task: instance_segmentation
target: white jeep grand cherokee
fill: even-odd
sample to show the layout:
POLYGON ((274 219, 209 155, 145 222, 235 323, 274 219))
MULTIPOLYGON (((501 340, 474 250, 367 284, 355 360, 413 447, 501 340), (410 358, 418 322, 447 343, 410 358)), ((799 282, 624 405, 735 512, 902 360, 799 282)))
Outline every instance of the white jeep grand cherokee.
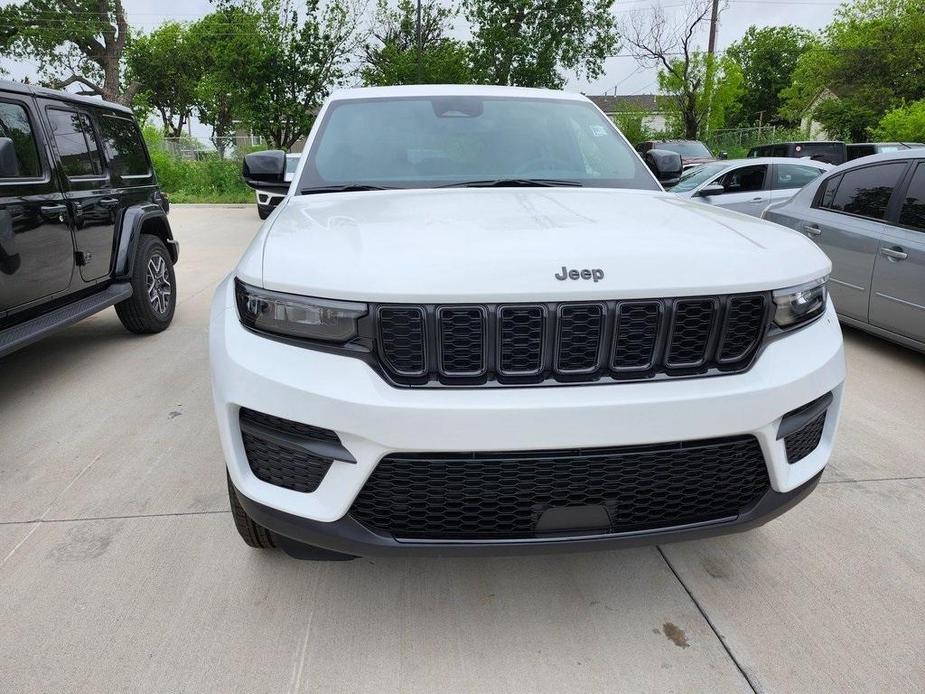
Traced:
POLYGON ((249 155, 243 170, 250 185, 287 194, 215 297, 210 320, 210 348, 215 402, 235 521, 246 543, 258 547, 282 546, 297 556, 338 558, 347 555, 502 552, 592 549, 681 540, 756 527, 794 505, 814 488, 830 455, 841 406, 845 367, 840 329, 824 287, 831 263, 811 242, 789 229, 666 194, 632 148, 601 112, 581 95, 511 88, 431 86, 353 90, 337 93, 322 107, 291 185, 283 184, 285 158, 282 152, 249 155))

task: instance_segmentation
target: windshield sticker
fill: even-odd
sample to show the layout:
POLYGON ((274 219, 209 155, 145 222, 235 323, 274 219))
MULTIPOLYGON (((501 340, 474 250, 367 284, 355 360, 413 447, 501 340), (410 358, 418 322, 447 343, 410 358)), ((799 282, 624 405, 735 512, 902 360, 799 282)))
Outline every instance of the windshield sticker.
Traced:
POLYGON ((590 128, 591 132, 594 137, 604 137, 606 134, 606 128, 601 125, 592 125, 590 128))

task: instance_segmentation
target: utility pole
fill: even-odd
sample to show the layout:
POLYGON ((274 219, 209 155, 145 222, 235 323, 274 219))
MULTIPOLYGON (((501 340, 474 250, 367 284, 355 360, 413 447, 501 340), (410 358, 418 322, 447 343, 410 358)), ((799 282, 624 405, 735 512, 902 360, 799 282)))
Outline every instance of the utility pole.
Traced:
POLYGON ((421 24, 422 20, 422 13, 421 0, 417 0, 416 7, 416 31, 417 53, 417 80, 419 84, 423 82, 422 49, 422 28, 421 24))
POLYGON ((708 47, 708 54, 712 56, 714 54, 715 50, 718 20, 719 10, 719 0, 713 0, 708 47))

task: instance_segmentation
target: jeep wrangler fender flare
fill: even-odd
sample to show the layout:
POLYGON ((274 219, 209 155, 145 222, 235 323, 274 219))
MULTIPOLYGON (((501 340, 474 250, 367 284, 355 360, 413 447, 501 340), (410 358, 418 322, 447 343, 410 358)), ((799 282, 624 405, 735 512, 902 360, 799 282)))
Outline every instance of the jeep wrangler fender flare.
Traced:
POLYGON ((175 265, 179 256, 179 244, 174 240, 167 215, 160 206, 152 203, 128 207, 122 215, 114 273, 113 278, 122 278, 131 274, 134 259, 139 240, 143 233, 149 233, 156 236, 162 240, 168 249, 172 261, 175 265))

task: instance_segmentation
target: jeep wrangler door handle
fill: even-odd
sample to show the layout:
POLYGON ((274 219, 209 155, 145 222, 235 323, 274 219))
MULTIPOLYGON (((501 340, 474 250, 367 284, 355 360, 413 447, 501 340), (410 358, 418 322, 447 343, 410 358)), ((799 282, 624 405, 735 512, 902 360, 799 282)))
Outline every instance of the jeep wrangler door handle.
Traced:
POLYGON ((113 208, 119 206, 120 202, 119 198, 111 197, 106 197, 98 200, 98 204, 106 208, 113 208))
POLYGON ((894 262, 905 260, 909 255, 899 247, 894 247, 892 248, 881 248, 880 253, 889 259, 894 262))
POLYGON ((60 204, 42 205, 40 208, 40 212, 43 217, 50 218, 61 217, 67 213, 67 207, 64 203, 60 204))

